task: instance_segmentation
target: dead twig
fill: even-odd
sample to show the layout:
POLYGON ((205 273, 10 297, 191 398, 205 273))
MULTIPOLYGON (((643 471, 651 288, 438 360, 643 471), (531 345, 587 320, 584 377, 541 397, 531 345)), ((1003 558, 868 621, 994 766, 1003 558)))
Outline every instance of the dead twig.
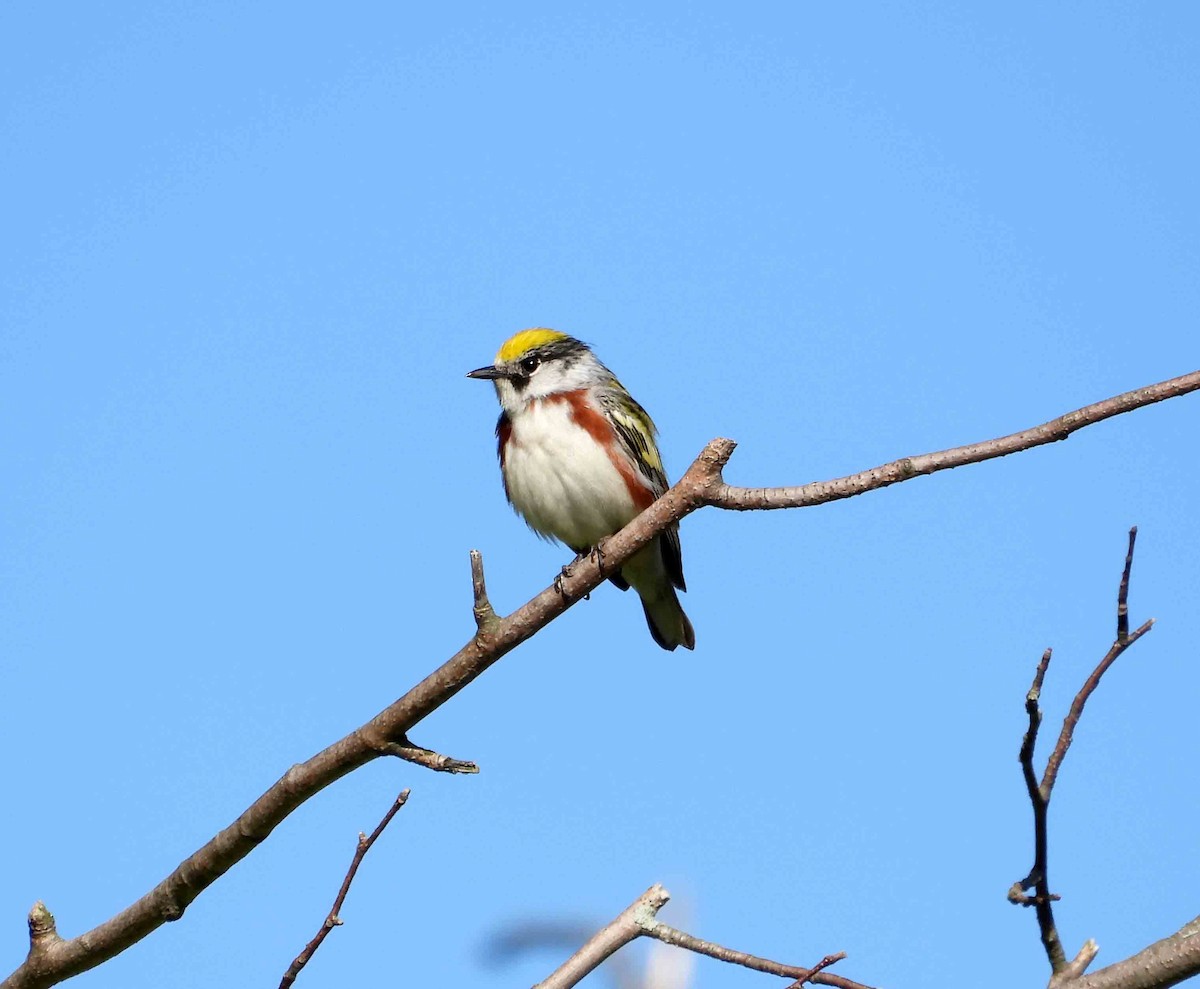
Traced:
POLYGON ((406 788, 398 796, 370 835, 359 834, 355 852, 337 895, 329 912, 315 935, 293 961, 281 979, 279 989, 288 989, 333 928, 343 923, 339 914, 358 869, 366 854, 407 800, 411 791, 406 788))
POLYGON ((475 762, 456 759, 417 745, 404 736, 399 742, 386 742, 383 749, 386 753, 435 771, 453 774, 479 774, 479 768, 475 762))
POLYGON ((1054 785, 1086 703, 1107 670, 1129 647, 1153 627, 1154 619, 1150 619, 1131 634, 1128 630, 1128 591, 1137 531, 1136 525, 1129 532, 1127 552, 1118 593, 1116 639, 1074 698, 1040 781, 1032 763, 1042 714, 1039 705, 1040 695, 1052 653, 1047 648, 1039 664, 1025 702, 1029 724, 1021 745, 1019 759, 1033 812, 1035 845, 1034 862, 1030 872, 1010 888, 1007 898, 1016 905, 1035 907, 1041 940, 1052 970, 1052 985, 1060 985, 1081 976, 1100 949, 1090 938, 1071 961, 1067 960, 1055 922, 1052 903, 1061 898, 1050 891, 1048 880, 1048 809, 1054 785))
POLYGON ((1102 676, 1125 651, 1152 628, 1155 620, 1150 619, 1132 633, 1128 633, 1128 590, 1137 530, 1135 525, 1129 532, 1127 554, 1119 588, 1117 616, 1117 635, 1111 647, 1077 694, 1065 719, 1056 745, 1048 760, 1041 784, 1041 789, 1048 802, 1060 767, 1072 740, 1074 731, 1087 701, 1098 686, 1102 676))
POLYGON ((478 635, 486 635, 499 620, 488 598, 482 556, 479 551, 474 549, 470 551, 473 598, 473 613, 478 635))
POLYGON ((641 936, 645 936, 710 957, 754 970, 799 980, 796 986, 806 981, 848 989, 871 989, 861 984, 820 970, 845 957, 844 953, 826 956, 819 965, 811 969, 787 965, 700 939, 662 923, 655 918, 657 913, 671 896, 661 885, 655 884, 612 921, 593 936, 573 955, 534 989, 570 989, 620 948, 641 936))
POLYGON ((786 989, 801 989, 805 983, 812 982, 817 974, 826 968, 845 958, 846 952, 838 952, 838 953, 827 955, 811 969, 808 976, 797 980, 790 984, 786 989))

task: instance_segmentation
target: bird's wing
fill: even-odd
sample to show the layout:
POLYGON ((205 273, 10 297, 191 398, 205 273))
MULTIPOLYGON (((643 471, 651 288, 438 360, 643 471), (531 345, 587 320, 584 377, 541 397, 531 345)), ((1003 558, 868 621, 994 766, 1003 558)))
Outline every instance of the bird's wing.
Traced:
MULTIPOLYGON (((624 394, 619 398, 607 393, 601 400, 602 408, 612 424, 619 440, 653 492, 656 499, 667 491, 669 484, 655 440, 657 430, 648 412, 616 381, 617 388, 624 394)), ((681 590, 687 590, 682 568, 681 549, 677 524, 664 531, 659 541, 666 570, 673 584, 681 590)))
POLYGON ((604 394, 601 400, 602 409, 616 431, 619 440, 630 458, 638 468, 657 499, 670 487, 655 440, 657 430, 648 412, 617 384, 623 396, 604 394))

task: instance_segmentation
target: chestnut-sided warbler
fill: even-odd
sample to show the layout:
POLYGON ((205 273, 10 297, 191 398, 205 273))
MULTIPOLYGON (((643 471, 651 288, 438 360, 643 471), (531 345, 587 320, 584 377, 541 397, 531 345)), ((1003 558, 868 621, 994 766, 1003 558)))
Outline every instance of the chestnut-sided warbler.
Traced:
MULTIPOLYGON (((502 345, 493 365, 470 371, 468 377, 493 381, 502 410, 496 429, 503 482, 508 500, 534 531, 545 538, 561 541, 580 555, 596 547, 601 540, 617 532, 669 488, 655 440, 656 429, 648 414, 583 342, 545 327, 520 331, 502 345)), ((622 591, 634 586, 640 596, 654 642, 665 649, 694 648, 694 631, 678 600, 675 588, 685 590, 678 530, 673 524, 608 577, 622 591)))

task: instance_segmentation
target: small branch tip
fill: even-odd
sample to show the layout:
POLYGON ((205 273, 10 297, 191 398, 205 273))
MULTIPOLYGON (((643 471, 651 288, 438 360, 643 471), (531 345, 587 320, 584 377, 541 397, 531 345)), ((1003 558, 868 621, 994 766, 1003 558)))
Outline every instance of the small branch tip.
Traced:
POLYGON ((1133 526, 1129 531, 1127 553, 1125 558, 1122 576, 1119 586, 1117 616, 1117 642, 1124 642, 1128 637, 1128 596, 1130 577, 1137 532, 1137 527, 1133 526))
POLYGON ((473 548, 470 552, 470 560, 472 579, 473 603, 473 614, 478 633, 487 633, 498 619, 488 598, 482 556, 481 552, 473 548))
POLYGON ((708 442, 685 474, 698 474, 703 488, 723 484, 722 471, 729 461, 737 445, 735 441, 727 438, 719 437, 708 442))
MULTIPOLYGON (((1099 945, 1095 940, 1089 938, 1083 945, 1071 965, 1073 972, 1076 976, 1082 975, 1085 970, 1099 953, 1099 945)), ((1136 526, 1132 531, 1136 534, 1136 526)))
POLYGON ((1088 939, 1083 945, 1075 958, 1058 969, 1052 977, 1049 984, 1049 989, 1062 989, 1081 977, 1099 952, 1099 945, 1092 939, 1088 939))
POLYGON ((809 970, 808 974, 798 979, 789 985, 786 989, 801 989, 807 983, 813 982, 816 975, 826 968, 847 957, 847 953, 843 951, 827 955, 809 970))
MULTIPOLYGON (((472 761, 456 759, 412 743, 406 736, 398 742, 387 742, 381 748, 385 754, 392 755, 434 771, 452 774, 478 774, 480 770, 477 764, 472 761)), ((402 796, 407 799, 407 789, 402 796)))
POLYGON ((1052 648, 1047 648, 1037 666, 1031 686, 1026 696, 1027 711, 1031 705, 1035 706, 1040 698, 1040 694, 1052 655, 1052 648))
POLYGON ((51 944, 62 940, 57 933, 54 915, 49 911, 44 902, 39 900, 32 907, 27 917, 31 952, 46 948, 51 944))

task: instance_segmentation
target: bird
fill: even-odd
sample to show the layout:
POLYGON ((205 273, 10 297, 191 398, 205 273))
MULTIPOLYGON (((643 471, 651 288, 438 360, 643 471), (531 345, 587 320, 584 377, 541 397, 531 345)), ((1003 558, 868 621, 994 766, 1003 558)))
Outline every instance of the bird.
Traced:
MULTIPOLYGON (((518 331, 501 345, 493 364, 470 371, 466 377, 493 381, 501 409, 495 431, 503 484, 508 501, 536 534, 570 547, 581 559, 659 498, 670 487, 655 440, 657 430, 649 415, 585 343, 567 334, 542 326, 518 331)), ((694 628, 681 606, 675 589, 686 590, 677 525, 671 525, 607 578, 623 591, 632 586, 639 595, 652 638, 664 650, 695 649, 694 628)))

